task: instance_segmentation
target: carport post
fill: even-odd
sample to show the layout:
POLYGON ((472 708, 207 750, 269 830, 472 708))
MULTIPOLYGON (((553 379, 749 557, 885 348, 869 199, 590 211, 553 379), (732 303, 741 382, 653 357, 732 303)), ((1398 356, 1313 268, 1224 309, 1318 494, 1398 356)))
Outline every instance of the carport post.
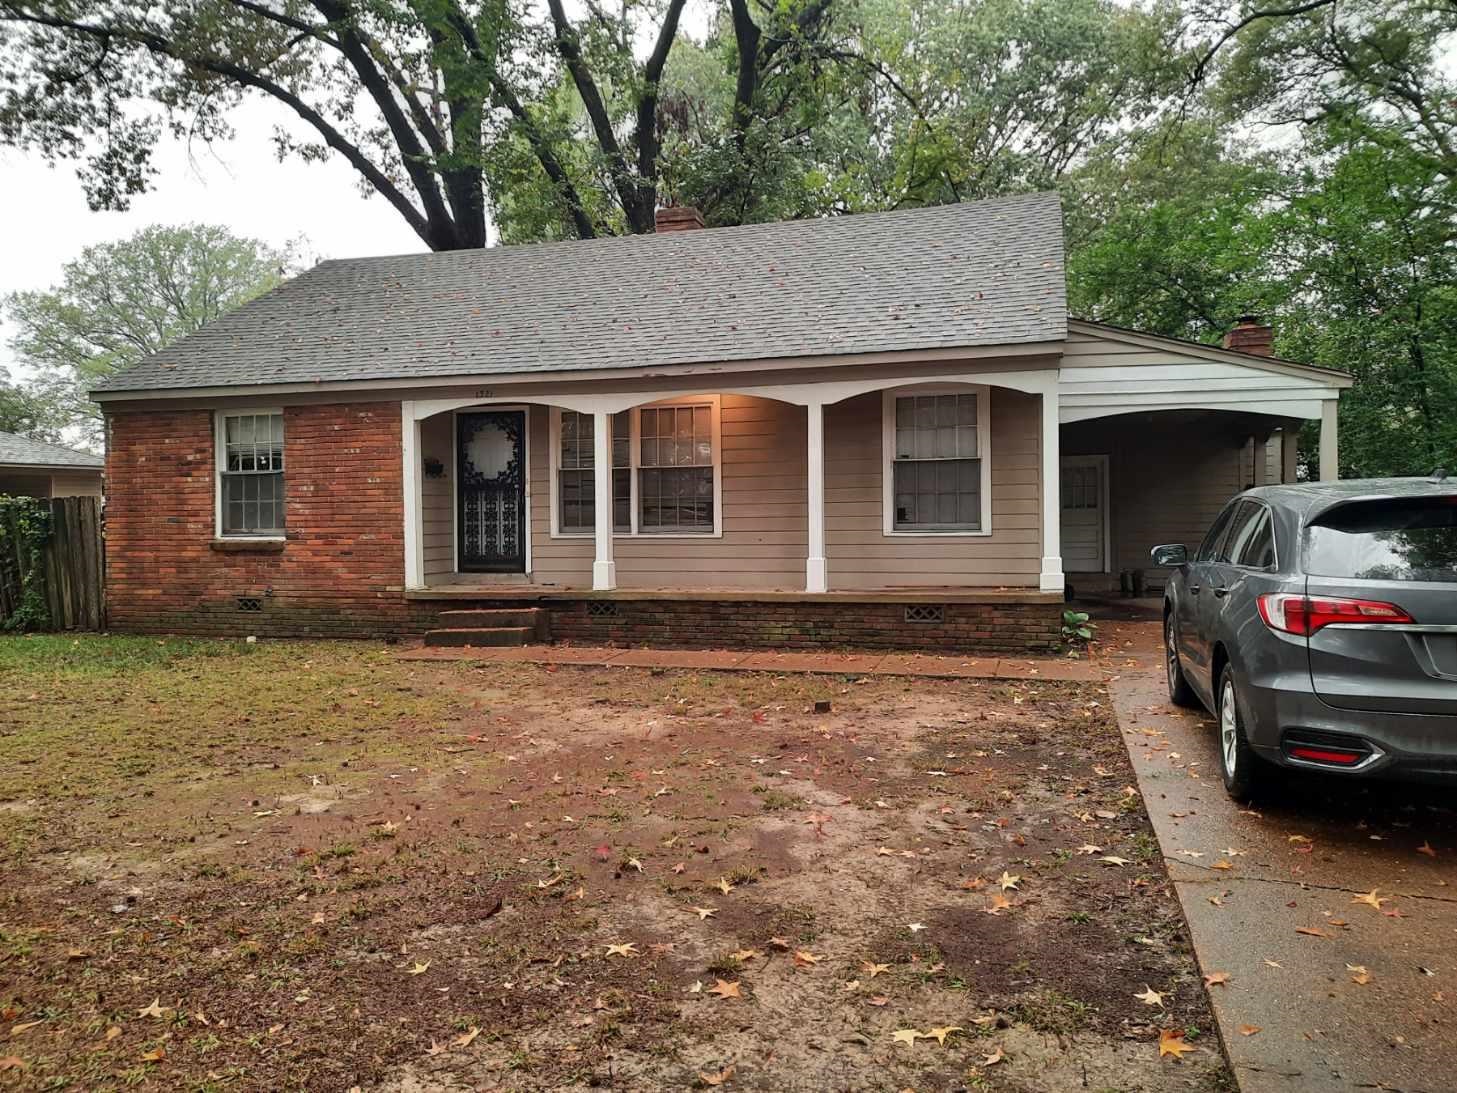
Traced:
POLYGON ((1337 419, 1338 401, 1334 399, 1324 399, 1322 405, 1321 428, 1319 442, 1319 480, 1324 481, 1333 481, 1339 479, 1338 452, 1338 423, 1337 419))
POLYGON ((613 491, 613 461, 612 442, 613 414, 605 412, 598 412, 593 414, 594 522, 595 554, 592 573, 594 591, 614 590, 616 586, 615 564, 613 550, 614 516, 613 491))

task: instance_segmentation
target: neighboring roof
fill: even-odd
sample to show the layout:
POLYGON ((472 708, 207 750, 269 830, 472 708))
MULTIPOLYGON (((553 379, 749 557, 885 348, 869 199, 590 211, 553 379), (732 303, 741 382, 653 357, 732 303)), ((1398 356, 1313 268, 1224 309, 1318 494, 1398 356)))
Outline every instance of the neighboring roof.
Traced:
POLYGON ((1457 497, 1457 478, 1447 477, 1439 481, 1434 476, 1357 479, 1283 484, 1258 487, 1248 492, 1301 514, 1306 524, 1333 509, 1355 502, 1434 497, 1457 497))
POLYGON ((98 393, 314 382, 478 376, 691 364, 1060 341, 1067 330, 1061 202, 1049 192, 911 210, 649 235, 325 262, 100 384, 98 393))
POLYGON ((1149 333, 1091 320, 1070 318, 1068 324, 1070 332, 1098 334, 1150 346, 1162 345, 1174 351, 1209 359, 1256 367, 1269 371, 1309 374, 1326 380, 1339 387, 1351 387, 1355 381, 1352 375, 1344 370, 1292 361, 1284 358, 1255 354, 1194 341, 1149 333))
POLYGON ((0 465, 11 466, 32 466, 50 468, 73 468, 82 470, 93 469, 99 471, 105 466, 103 458, 93 454, 74 450, 50 443, 35 440, 16 434, 0 431, 0 465))

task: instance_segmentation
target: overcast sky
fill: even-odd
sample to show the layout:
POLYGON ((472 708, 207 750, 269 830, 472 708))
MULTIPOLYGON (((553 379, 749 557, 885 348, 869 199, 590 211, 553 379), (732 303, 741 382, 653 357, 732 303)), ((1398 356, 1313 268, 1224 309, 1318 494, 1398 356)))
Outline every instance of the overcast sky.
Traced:
MULTIPOLYGON (((126 213, 91 212, 71 163, 49 167, 38 157, 0 148, 0 296, 16 290, 48 288, 59 279, 62 265, 88 245, 122 238, 151 223, 211 222, 278 246, 305 235, 310 260, 425 250, 422 243, 384 199, 360 195, 354 170, 337 157, 311 165, 293 159, 278 163, 270 138, 274 124, 283 120, 283 109, 266 102, 250 102, 233 115, 238 139, 213 148, 168 141, 159 149, 154 190, 136 199, 126 213)), ((0 326, 0 365, 16 376, 20 371, 7 343, 14 329, 0 326)))

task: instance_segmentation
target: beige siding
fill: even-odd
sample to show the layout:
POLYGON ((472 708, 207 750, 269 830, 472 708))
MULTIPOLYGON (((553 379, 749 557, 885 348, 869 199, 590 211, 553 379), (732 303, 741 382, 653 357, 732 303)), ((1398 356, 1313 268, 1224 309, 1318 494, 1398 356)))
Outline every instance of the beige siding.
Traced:
MULTIPOLYGON (((882 429, 878 392, 826 408, 826 526, 831 588, 852 590, 888 587, 1036 585, 1040 559, 1038 397, 997 388, 991 401, 992 487, 992 535, 984 536, 887 537, 882 530, 882 429)), ((806 412, 802 407, 728 392, 721 396, 723 535, 718 537, 618 537, 613 541, 620 588, 700 587, 734 589, 802 589, 807 551, 806 412)), ((535 405, 529 409, 528 468, 532 581, 571 588, 590 587, 593 544, 589 536, 552 537, 550 511, 549 408, 535 405)), ((427 582, 448 580, 454 566, 453 529, 454 468, 451 415, 445 413, 422 423, 422 456, 441 460, 447 476, 423 479, 424 564, 427 582)))
MULTIPOLYGON (((802 407, 736 394, 724 394, 721 399, 723 534, 719 537, 618 537, 613 541, 618 583, 621 588, 660 588, 678 585, 743 589, 790 589, 802 587, 807 550, 806 441, 805 411, 802 407)), ((548 435, 548 410, 535 406, 531 416, 532 567, 534 581, 572 586, 590 586, 593 545, 589 536, 550 538, 548 435)))
POLYGON ((449 414, 441 414, 421 421, 421 459, 436 459, 445 471, 440 477, 423 476, 422 481, 422 527, 424 572, 427 580, 452 573, 454 569, 454 495, 455 463, 453 455, 453 417, 449 414))
POLYGON ((97 497, 102 496, 102 480, 100 472, 68 472, 58 471, 52 475, 52 497, 84 496, 97 497))
POLYGON ((990 398, 992 534, 984 536, 886 536, 883 523, 882 395, 878 391, 826 409, 826 534, 830 587, 843 590, 924 586, 1036 586, 1040 567, 1040 397, 997 387, 990 398))
MULTIPOLYGON (((1246 435, 1218 414, 1169 412, 1147 415, 1126 415, 1063 426, 1060 447, 1064 455, 1108 454, 1112 572, 1128 569, 1150 569, 1148 549, 1161 543, 1183 543, 1195 548, 1226 501, 1249 484, 1252 469, 1246 435)), ((1076 585, 1081 577, 1075 573, 1068 578, 1076 585)))

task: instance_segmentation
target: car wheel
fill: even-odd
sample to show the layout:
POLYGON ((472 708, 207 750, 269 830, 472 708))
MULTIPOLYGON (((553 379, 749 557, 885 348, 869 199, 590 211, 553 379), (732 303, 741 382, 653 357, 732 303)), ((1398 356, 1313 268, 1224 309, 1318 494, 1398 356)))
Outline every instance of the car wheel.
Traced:
POLYGON ((1197 698, 1186 678, 1179 660, 1177 631, 1173 611, 1165 614, 1164 627, 1164 651, 1169 699, 1172 703, 1181 707, 1193 707, 1198 705, 1197 698))
POLYGON ((1230 797, 1246 799, 1256 794, 1267 779, 1266 766, 1254 752, 1248 741, 1244 719, 1240 708, 1238 679, 1233 667, 1226 665, 1220 677, 1218 692, 1217 715, 1219 731, 1219 764, 1225 788, 1230 797))

